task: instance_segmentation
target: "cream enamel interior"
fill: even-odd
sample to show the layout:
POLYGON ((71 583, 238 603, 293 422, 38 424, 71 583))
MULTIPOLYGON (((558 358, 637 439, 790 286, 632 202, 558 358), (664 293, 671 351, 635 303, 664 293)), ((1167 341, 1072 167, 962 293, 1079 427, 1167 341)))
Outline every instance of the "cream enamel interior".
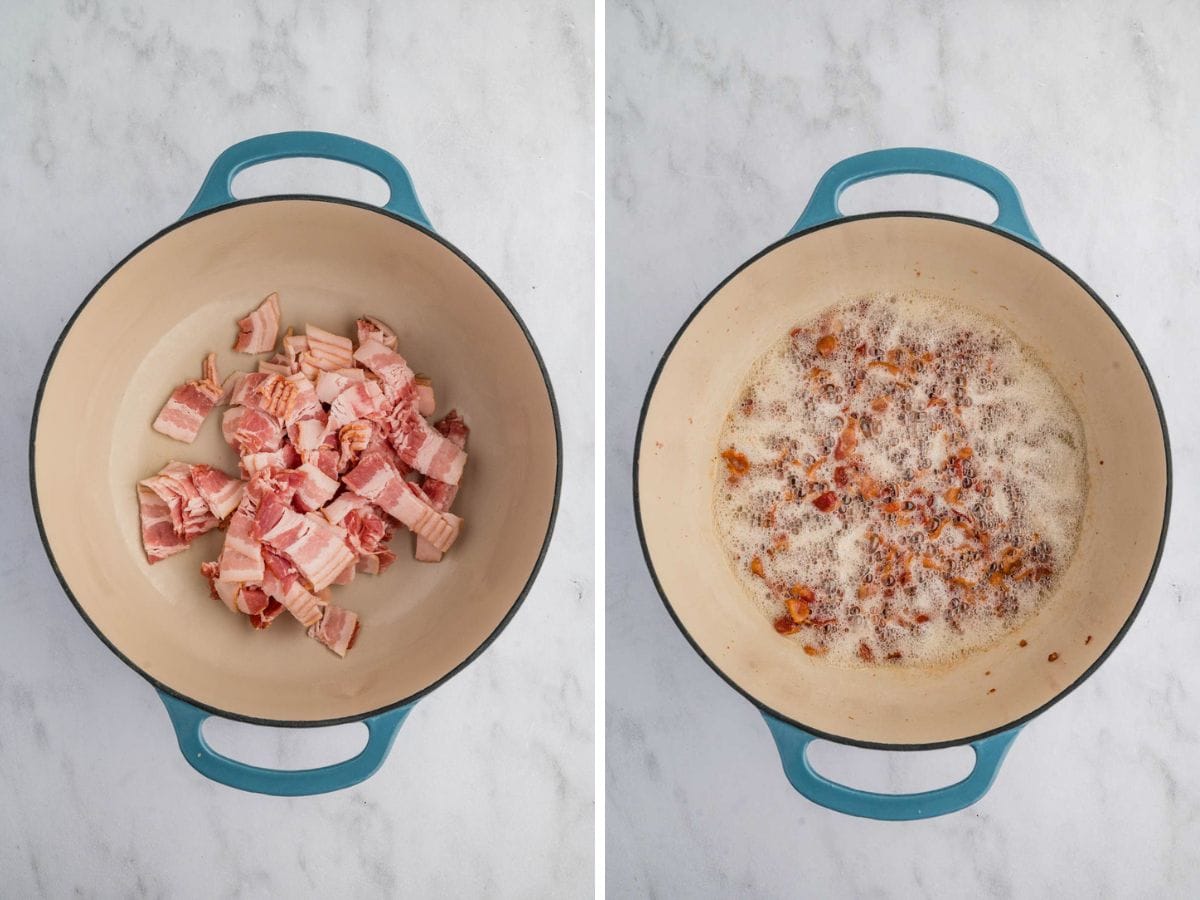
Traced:
POLYGON ((95 294, 67 334, 46 383, 35 438, 36 492, 46 536, 61 574, 88 618, 123 655, 156 680, 188 698, 226 712, 261 719, 308 722, 359 716, 413 696, 454 670, 487 640, 514 606, 537 563, 553 513, 558 457, 552 402, 534 352, 513 315, 484 279, 452 251, 415 228, 367 208, 310 199, 280 199, 225 208, 168 232, 126 261, 95 294), (306 321, 348 335, 358 314, 373 313, 398 330, 401 351, 415 369, 433 377, 439 414, 457 406, 472 428, 469 463, 454 510, 466 519, 462 537, 440 565, 413 561, 411 536, 401 528, 392 541, 398 562, 381 577, 359 576, 349 587, 334 587, 335 602, 359 612, 363 625, 356 645, 343 661, 315 642, 286 613, 266 632, 257 632, 210 597, 197 566, 219 554, 221 535, 204 535, 190 550, 150 567, 141 550, 135 483, 172 459, 214 462, 235 473, 238 458, 221 440, 218 409, 191 446, 152 432, 150 424, 172 387, 197 375, 204 352, 217 350, 221 374, 253 368, 259 358, 231 352, 237 320, 271 291, 280 292, 284 324, 302 329, 306 321))
POLYGON ((813 729, 850 740, 893 745, 914 745, 962 740, 1006 725, 1040 708, 1079 678, 1104 653, 1130 617, 1151 572, 1164 523, 1167 485, 1165 440, 1150 387, 1128 342, 1102 308, 1062 268, 1011 239, 981 228, 941 218, 891 216, 842 222, 783 244, 744 268, 713 296, 680 337, 661 371, 646 412, 640 445, 638 483, 640 514, 647 550, 662 591, 688 634, 721 672, 764 706, 813 729), (1090 489, 1078 549, 1057 591, 1042 611, 1006 640, 938 670, 838 668, 800 653, 794 643, 776 635, 729 568, 714 525, 711 507, 718 438, 725 415, 753 361, 789 329, 831 303, 876 291, 913 289, 947 295, 1004 323, 1038 354, 1068 393, 1085 423, 1090 489))

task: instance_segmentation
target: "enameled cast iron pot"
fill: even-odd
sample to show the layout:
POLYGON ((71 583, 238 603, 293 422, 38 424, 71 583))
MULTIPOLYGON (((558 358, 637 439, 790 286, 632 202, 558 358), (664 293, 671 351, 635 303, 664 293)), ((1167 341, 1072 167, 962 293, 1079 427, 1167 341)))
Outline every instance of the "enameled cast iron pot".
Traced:
POLYGON ((160 690, 187 762, 211 779, 246 790, 285 795, 313 794, 357 784, 379 768, 413 703, 465 666, 499 634, 525 596, 543 559, 555 518, 561 475, 561 444, 556 407, 544 363, 514 308, 477 265, 432 230, 401 162, 379 148, 333 133, 295 132, 258 137, 233 146, 218 158, 184 217, 136 249, 98 284, 68 323, 49 358, 35 406, 30 453, 32 491, 43 542, 60 582, 84 619, 115 653, 160 690), (196 375, 204 352, 217 350, 222 374, 254 367, 255 358, 230 351, 238 319, 273 290, 280 293, 284 325, 312 324, 351 335, 356 316, 373 313, 397 329, 405 358, 435 379, 439 411, 460 408, 471 426, 471 458, 455 511, 466 519, 462 538, 439 565, 416 563, 402 528, 392 542, 399 561, 381 577, 362 576, 338 591, 339 603, 357 611, 364 623, 354 650, 341 660, 311 639, 287 615, 261 634, 211 599, 197 567, 219 553, 221 533, 209 533, 185 553, 149 567, 141 549, 135 484, 171 459, 213 462, 234 473, 238 462, 211 420, 190 447, 155 433, 149 426, 171 388, 196 375), (360 755, 339 764, 302 771, 277 771, 238 763, 211 750, 200 729, 209 714, 275 726, 314 726, 364 721, 370 736, 360 755), (384 178, 391 194, 383 208, 328 197, 291 195, 236 201, 229 189, 234 176, 249 165, 293 157, 325 158, 358 165, 384 178))
POLYGON ((787 777, 799 792, 820 805, 846 813, 882 819, 921 819, 965 808, 986 793, 1018 729, 1092 674, 1125 634, 1149 589, 1166 534, 1171 488, 1168 432, 1152 380, 1134 344, 1108 307, 1077 276, 1040 247, 1011 182, 998 170, 967 157, 939 150, 906 148, 870 152, 842 161, 824 174, 802 216, 788 235, 741 266, 701 303, 670 344, 650 385, 638 431, 634 478, 637 521, 647 563, 667 608, 696 651, 730 684, 760 708, 778 745, 787 777), (1085 427, 1090 487, 1078 549, 1045 609, 1000 643, 942 670, 840 669, 795 651, 745 596, 728 564, 710 513, 719 437, 724 419, 751 364, 786 331, 832 303, 867 293, 923 289, 950 297, 1007 325, 1041 358, 1075 403, 1085 427), (909 795, 869 793, 839 785, 813 771, 806 757, 806 746, 816 737, 873 749, 914 750, 970 744, 977 756, 970 776, 950 787, 909 795), (946 215, 900 212, 841 217, 836 201, 847 186, 866 179, 901 173, 940 175, 982 188, 998 203, 999 217, 990 225, 946 215))

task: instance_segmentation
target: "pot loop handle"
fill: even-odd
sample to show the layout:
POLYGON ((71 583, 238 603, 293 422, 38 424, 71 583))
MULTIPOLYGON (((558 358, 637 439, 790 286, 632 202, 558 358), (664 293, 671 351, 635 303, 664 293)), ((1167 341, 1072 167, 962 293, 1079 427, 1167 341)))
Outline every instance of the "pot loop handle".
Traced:
POLYGON ((1007 753, 1022 726, 971 742, 975 755, 975 762, 971 773, 961 781, 943 788, 911 794, 892 794, 863 791, 839 784, 817 773, 807 758, 807 747, 817 737, 797 727, 763 713, 778 748, 786 775, 794 788, 809 800, 827 809, 850 815, 877 820, 896 821, 932 818, 964 809, 981 799, 990 788, 1007 753))
POLYGON ((170 717, 183 756, 192 767, 209 779, 239 790, 277 796, 307 796, 339 790, 358 784, 373 775, 383 763, 399 730, 416 702, 362 720, 370 733, 366 745, 358 755, 343 762, 318 768, 298 770, 277 770, 237 762, 215 751, 204 738, 201 726, 211 714, 163 691, 157 691, 170 717))
POLYGON ((909 147, 875 150, 847 158, 835 164, 822 176, 801 216, 789 232, 789 236, 803 230, 838 219, 843 216, 838 207, 838 200, 845 189, 859 182, 894 174, 921 174, 945 177, 963 182, 987 192, 998 205, 998 216, 991 224, 1031 243, 1041 246, 1026 215, 1019 195, 1013 183, 999 169, 970 157, 941 149, 909 147))
POLYGON ((390 194, 384 209, 431 229, 431 225, 417 198, 411 179, 404 165, 393 155, 374 145, 339 134, 313 131, 291 131, 259 136, 245 140, 230 147, 217 157, 194 200, 185 213, 184 218, 209 209, 234 202, 231 186, 233 178, 242 170, 261 163, 290 158, 319 158, 347 163, 370 171, 382 178, 388 186, 390 194))

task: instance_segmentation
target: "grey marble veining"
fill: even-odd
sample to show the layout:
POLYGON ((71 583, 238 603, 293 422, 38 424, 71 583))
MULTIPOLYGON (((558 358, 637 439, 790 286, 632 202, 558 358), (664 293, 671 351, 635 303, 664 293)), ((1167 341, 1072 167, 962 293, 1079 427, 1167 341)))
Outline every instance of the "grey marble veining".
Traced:
MULTIPOLYGON (((0 852, 0 894, 7 896, 589 896, 593 878, 593 311, 593 14, 589 2, 392 4, 386 3, 118 3, 72 0, 64 3, 4 4, 0 16, 0 297, 5 333, 0 400, 0 509, 0 852), (93 284, 129 250, 183 213, 214 157, 229 144, 256 134, 304 127, 341 132, 383 145, 407 163, 431 221, 505 289, 539 343, 560 398, 566 467, 557 533, 537 584, 509 628, 481 658, 414 709, 381 773, 356 789, 315 799, 281 799, 242 794, 205 781, 184 763, 154 691, 95 638, 59 589, 36 535, 27 486, 27 434, 35 387, 54 338, 93 284)), ((213 729, 221 746, 254 763, 329 763, 358 749, 361 727, 286 733, 233 725, 213 729)), ((243 191, 300 190, 381 199, 374 179, 330 165, 300 163, 244 176, 243 191)))
MULTIPOLYGON (((1200 267, 1200 179, 1194 159, 1200 139, 1200 60, 1192 46, 1200 9, 1183 3, 696 3, 610 2, 607 21, 607 442, 607 753, 607 881, 611 896, 783 896, 1186 897, 1200 890, 1200 692, 1196 485, 1200 461, 1195 359, 1200 311, 1195 298, 1200 267), (823 170, 843 157, 875 147, 932 144, 993 162, 1016 182, 1041 241, 1106 299, 1133 335, 1155 377, 1170 424, 1176 476, 1175 506, 1165 559, 1143 612, 1121 646, 1083 687, 1024 729, 988 797, 964 813, 922 823, 881 824, 827 813, 791 791, 760 715, 695 655, 664 611, 643 565, 632 521, 629 471, 638 410, 658 358, 687 314, 726 274, 791 227, 823 170)), ((860 787, 926 789, 955 780, 969 766, 969 750, 896 755, 817 745, 817 766, 860 787)), ((865 185, 844 199, 854 211, 913 206, 980 216, 989 208, 963 188, 899 180, 865 185)))

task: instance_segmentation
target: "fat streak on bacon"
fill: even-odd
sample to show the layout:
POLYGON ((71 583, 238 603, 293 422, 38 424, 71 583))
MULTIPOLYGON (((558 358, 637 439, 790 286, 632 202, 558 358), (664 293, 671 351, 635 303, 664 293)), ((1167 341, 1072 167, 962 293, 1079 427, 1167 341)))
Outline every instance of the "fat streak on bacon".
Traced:
POLYGON ((281 316, 278 294, 270 294, 240 325, 235 351, 273 354, 250 372, 235 372, 221 385, 214 353, 205 357, 201 379, 178 387, 154 423, 155 429, 190 444, 218 403, 229 403, 219 423, 225 443, 238 454, 242 479, 209 465, 173 461, 137 485, 143 547, 151 565, 184 551, 197 536, 220 527, 224 532, 219 558, 199 565, 213 598, 263 631, 286 610, 315 640, 342 657, 353 647, 361 626, 357 613, 330 602, 331 585, 349 585, 357 574, 379 575, 397 559, 388 544, 398 524, 414 533, 416 560, 437 562, 459 537, 463 520, 450 512, 465 464, 468 427, 455 410, 434 425, 430 424, 436 403, 432 380, 416 374, 398 351, 398 335, 380 320, 366 315, 355 322, 355 340, 307 323, 304 335, 288 330, 276 348, 281 316))

